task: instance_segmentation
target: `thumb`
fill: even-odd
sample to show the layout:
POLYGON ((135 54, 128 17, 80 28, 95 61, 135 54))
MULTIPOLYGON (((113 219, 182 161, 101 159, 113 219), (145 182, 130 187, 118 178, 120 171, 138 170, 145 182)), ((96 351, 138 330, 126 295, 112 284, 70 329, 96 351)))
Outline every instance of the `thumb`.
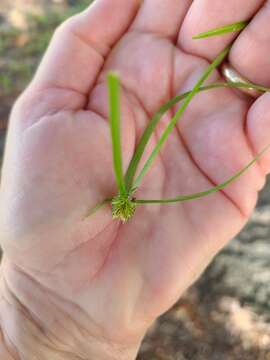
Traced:
MULTIPOLYGON (((94 84, 98 74, 103 66, 106 57, 111 49, 128 28, 136 14, 140 4, 141 0, 96 0, 93 4, 88 7, 84 12, 72 17, 63 23, 56 31, 38 70, 29 88, 32 92, 55 89, 58 95, 60 90, 75 92, 86 97, 94 84)), ((76 108, 73 101, 70 107, 76 108)))

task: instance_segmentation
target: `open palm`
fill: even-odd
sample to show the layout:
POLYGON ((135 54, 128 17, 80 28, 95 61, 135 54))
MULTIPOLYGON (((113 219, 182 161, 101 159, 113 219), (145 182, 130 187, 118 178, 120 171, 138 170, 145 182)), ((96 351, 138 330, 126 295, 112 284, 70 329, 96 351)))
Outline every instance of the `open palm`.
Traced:
MULTIPOLYGON (((270 157, 266 156, 237 181, 221 192, 199 200, 166 206, 156 205, 139 206, 133 219, 125 225, 112 220, 110 206, 103 208, 93 216, 87 217, 88 211, 102 200, 117 193, 113 174, 106 80, 107 70, 116 70, 121 77, 122 93, 121 105, 122 147, 126 170, 142 133, 154 112, 165 102, 177 94, 191 89, 211 60, 233 40, 234 35, 199 41, 191 40, 193 34, 233 22, 253 18, 252 22, 236 41, 230 55, 230 61, 241 73, 252 81, 265 85, 270 84, 269 40, 270 30, 267 20, 269 6, 258 0, 221 1, 201 0, 145 0, 141 6, 139 0, 98 0, 85 12, 69 20, 58 29, 47 53, 33 81, 15 105, 11 119, 2 178, 0 220, 1 241, 5 252, 4 268, 8 282, 17 284, 14 278, 28 278, 52 296, 75 307, 71 314, 76 319, 78 307, 91 321, 91 331, 98 335, 100 331, 109 340, 119 342, 140 336, 154 319, 172 305, 189 285, 195 280, 212 258, 245 224, 256 203, 258 192, 262 187, 270 167, 270 157)), ((217 89, 197 95, 174 131, 136 194, 138 198, 160 199, 202 191, 224 181, 245 165, 269 142, 270 128, 269 117, 266 110, 270 103, 269 95, 264 95, 254 103, 228 89, 217 89)), ((148 149, 149 153, 174 111, 163 118, 148 149)), ((21 288, 14 284, 14 291, 23 292, 21 288)), ((211 80, 220 79, 217 71, 211 80)))

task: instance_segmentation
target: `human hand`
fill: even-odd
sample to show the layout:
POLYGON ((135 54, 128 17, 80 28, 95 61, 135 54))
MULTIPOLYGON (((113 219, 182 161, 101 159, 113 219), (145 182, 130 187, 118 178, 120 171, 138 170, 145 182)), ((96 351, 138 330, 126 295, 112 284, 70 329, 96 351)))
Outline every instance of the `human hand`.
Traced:
MULTIPOLYGON (((42 331, 50 331, 50 338, 59 354, 72 358, 134 358, 141 340, 150 324, 173 304, 196 279, 215 254, 244 226, 256 203, 258 191, 262 188, 270 168, 270 156, 266 156, 238 180, 223 191, 193 202, 164 206, 151 205, 139 207, 133 219, 125 225, 112 220, 110 206, 87 218, 86 213, 103 199, 116 194, 112 162, 107 100, 106 74, 110 69, 119 72, 122 85, 122 142, 125 170, 131 159, 137 142, 152 114, 168 99, 191 88, 211 60, 232 41, 235 35, 196 41, 192 40, 192 35, 229 23, 255 18, 235 42, 229 60, 250 81, 269 86, 269 48, 268 3, 255 15, 264 2, 257 0, 222 1, 198 0, 145 0, 141 6, 139 0, 97 0, 86 12, 70 19, 59 28, 32 83, 16 103, 11 118, 2 178, 0 209, 0 227, 4 258, 2 266, 2 285, 14 302, 24 305, 42 331)), ((142 198, 164 198, 201 191, 225 180, 245 165, 269 142, 270 126, 267 111, 270 94, 265 94, 255 102, 241 98, 232 89, 218 89, 197 95, 146 177, 138 193, 142 198)), ((4 296, 1 305, 4 332, 29 360, 36 350, 18 339, 6 317, 7 303, 4 296)), ((48 359, 48 346, 40 347, 40 359, 48 359)), ((171 115, 172 111, 163 120, 156 133, 158 137, 171 115)), ((25 314, 16 312, 16 317, 24 318, 25 314)), ((212 80, 220 78, 216 71, 212 80)))

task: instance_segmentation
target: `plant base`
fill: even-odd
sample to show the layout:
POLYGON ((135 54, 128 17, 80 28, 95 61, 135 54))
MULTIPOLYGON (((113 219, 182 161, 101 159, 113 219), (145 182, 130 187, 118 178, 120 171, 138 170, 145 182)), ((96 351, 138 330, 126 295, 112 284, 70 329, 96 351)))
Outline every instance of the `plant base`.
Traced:
POLYGON ((132 201, 131 197, 127 195, 123 195, 119 194, 119 195, 112 199, 112 211, 113 219, 119 219, 124 223, 131 219, 135 213, 136 209, 136 204, 132 201))

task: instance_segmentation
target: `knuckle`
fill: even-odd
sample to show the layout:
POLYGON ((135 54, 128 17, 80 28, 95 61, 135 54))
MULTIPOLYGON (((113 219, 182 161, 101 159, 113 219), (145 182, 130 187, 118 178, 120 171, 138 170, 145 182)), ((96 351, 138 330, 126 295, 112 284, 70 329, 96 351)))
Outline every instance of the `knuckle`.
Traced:
POLYGON ((56 38, 59 34, 61 36, 68 33, 73 32, 73 31, 76 27, 78 23, 79 15, 75 15, 67 19, 58 26, 55 31, 54 36, 56 36, 56 38))

